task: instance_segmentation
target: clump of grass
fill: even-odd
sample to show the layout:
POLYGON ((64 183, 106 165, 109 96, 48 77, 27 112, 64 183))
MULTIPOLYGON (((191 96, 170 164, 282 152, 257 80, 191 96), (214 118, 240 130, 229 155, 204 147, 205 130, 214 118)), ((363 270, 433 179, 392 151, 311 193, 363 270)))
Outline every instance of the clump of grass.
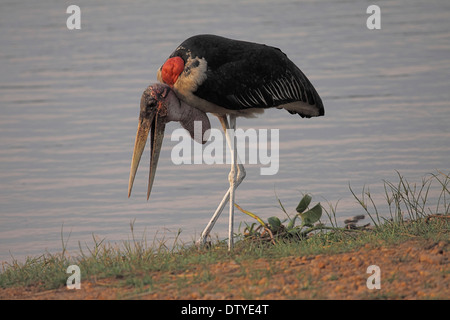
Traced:
POLYGON ((23 286, 40 286, 46 289, 51 289, 60 286, 69 276, 64 274, 64 270, 70 265, 65 257, 59 254, 54 255, 47 253, 37 257, 27 257, 25 262, 22 263, 14 259, 11 263, 3 262, 2 265, 2 271, 0 274, 0 287, 23 286))
POLYGON ((354 197, 368 215, 376 228, 378 228, 386 223, 402 225, 407 221, 421 220, 432 214, 449 215, 450 211, 450 176, 441 172, 438 174, 430 174, 422 179, 422 184, 411 183, 406 180, 401 174, 397 172, 399 179, 398 183, 394 183, 384 180, 385 199, 388 206, 389 216, 381 214, 379 209, 369 189, 363 188, 361 196, 357 196, 349 185, 349 189, 354 197), (433 182, 438 183, 439 190, 434 203, 430 203, 431 189, 433 182))
POLYGON ((79 255, 70 255, 66 249, 67 241, 61 241, 63 246, 61 253, 53 254, 49 253, 33 258, 28 257, 23 263, 13 258, 11 262, 2 262, 0 273, 0 287, 23 286, 37 286, 46 289, 52 289, 65 285, 70 274, 65 272, 70 265, 77 265, 81 270, 82 282, 88 279, 93 279, 109 277, 113 277, 133 282, 132 277, 139 278, 142 274, 160 271, 177 271, 182 270, 191 263, 199 263, 210 256, 214 256, 213 250, 203 256, 190 254, 196 251, 195 247, 184 245, 179 239, 180 229, 176 234, 172 243, 168 243, 169 239, 154 239, 149 243, 145 237, 145 233, 142 237, 137 237, 134 232, 134 223, 130 222, 131 239, 118 244, 111 244, 102 239, 92 236, 94 244, 84 248, 79 242, 79 255))

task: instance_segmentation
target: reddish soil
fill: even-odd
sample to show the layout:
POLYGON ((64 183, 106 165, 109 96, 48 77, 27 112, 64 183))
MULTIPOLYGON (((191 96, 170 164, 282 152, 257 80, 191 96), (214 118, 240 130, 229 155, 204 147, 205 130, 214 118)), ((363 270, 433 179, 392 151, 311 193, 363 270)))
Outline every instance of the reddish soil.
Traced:
POLYGON ((196 266, 178 273, 168 272, 155 272, 143 275, 147 280, 138 286, 126 284, 126 277, 82 281, 81 290, 69 290, 65 287, 53 290, 44 291, 37 287, 25 287, 0 289, 0 299, 450 299, 449 241, 433 242, 429 240, 412 239, 396 245, 368 245, 350 252, 335 254, 308 256, 293 256, 277 259, 263 259, 247 261, 239 263, 235 261, 221 262, 204 267, 196 266), (367 280, 373 274, 367 273, 367 268, 372 265, 380 267, 380 289, 368 289, 367 280))

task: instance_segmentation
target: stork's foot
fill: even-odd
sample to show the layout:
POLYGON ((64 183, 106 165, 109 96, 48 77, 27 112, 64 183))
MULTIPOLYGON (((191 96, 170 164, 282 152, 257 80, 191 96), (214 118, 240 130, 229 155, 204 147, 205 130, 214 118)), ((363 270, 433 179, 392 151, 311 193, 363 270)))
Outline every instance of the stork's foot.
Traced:
POLYGON ((195 244, 198 249, 202 249, 206 248, 207 249, 211 247, 212 243, 212 242, 209 235, 205 236, 201 236, 195 243, 195 244))

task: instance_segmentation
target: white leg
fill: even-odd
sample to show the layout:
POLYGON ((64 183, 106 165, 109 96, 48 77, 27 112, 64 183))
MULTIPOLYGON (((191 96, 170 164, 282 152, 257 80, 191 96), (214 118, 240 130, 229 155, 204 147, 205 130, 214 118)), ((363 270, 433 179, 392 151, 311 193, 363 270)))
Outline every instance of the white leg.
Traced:
MULTIPOLYGON (((205 244, 206 240, 218 218, 223 210, 225 205, 230 199, 231 187, 230 187, 224 196, 211 219, 207 225, 202 233, 200 238, 197 242, 197 245, 201 246, 205 244)), ((246 174, 244 167, 239 161, 237 165, 237 178, 234 185, 235 190, 245 178, 246 174)), ((231 151, 232 144, 231 146, 231 140, 227 132, 230 127, 227 120, 226 116, 218 116, 221 123, 226 136, 227 143, 231 151)))
POLYGON ((230 128, 233 129, 233 135, 231 138, 233 139, 232 148, 232 159, 231 168, 229 176, 230 188, 229 217, 229 233, 228 246, 228 250, 232 250, 234 243, 233 239, 234 233, 233 234, 234 228, 234 210, 235 194, 237 175, 237 170, 236 166, 237 160, 237 151, 235 131, 236 127, 236 116, 230 114, 230 128))

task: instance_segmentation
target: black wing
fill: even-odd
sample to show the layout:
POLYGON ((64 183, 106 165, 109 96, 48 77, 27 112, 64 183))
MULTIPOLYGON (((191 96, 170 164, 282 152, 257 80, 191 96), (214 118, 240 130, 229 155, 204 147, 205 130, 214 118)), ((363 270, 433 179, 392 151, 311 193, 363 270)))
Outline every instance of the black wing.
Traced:
POLYGON ((303 116, 324 115, 324 109, 321 99, 314 87, 300 69, 279 49, 261 44, 234 40, 211 35, 201 35, 190 38, 181 44, 179 48, 172 56, 189 53, 192 57, 205 58, 208 64, 206 80, 199 86, 194 94, 202 99, 207 100, 228 109, 239 110, 250 108, 265 108, 278 107, 295 102, 302 102, 305 106, 299 111, 287 110, 292 113, 298 113, 303 116))

